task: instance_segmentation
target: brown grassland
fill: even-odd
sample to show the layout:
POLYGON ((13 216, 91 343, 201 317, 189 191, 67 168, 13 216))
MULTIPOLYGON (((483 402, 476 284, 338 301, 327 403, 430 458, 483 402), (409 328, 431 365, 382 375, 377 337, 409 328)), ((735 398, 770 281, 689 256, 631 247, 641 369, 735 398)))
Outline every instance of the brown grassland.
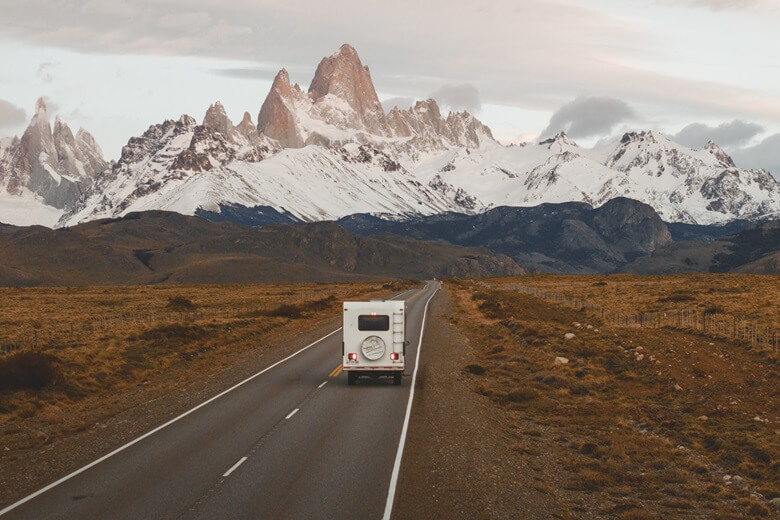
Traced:
MULTIPOLYGON (((40 454, 67 437, 103 427, 110 418, 146 402, 179 391, 183 386, 196 384, 247 359, 267 358, 269 364, 284 351, 284 338, 297 339, 339 316, 340 301, 390 296, 419 285, 417 281, 327 283, 325 284, 158 286, 0 289, 0 348, 18 348, 0 356, 0 469, 0 485, 16 476, 7 473, 33 453, 40 454)), ((0 504, 20 494, 7 488, 0 495, 0 504)))
POLYGON ((562 504, 562 517, 669 518, 673 517, 712 518, 762 517, 778 514, 769 501, 780 496, 780 366, 777 355, 733 340, 670 328, 648 329, 612 326, 587 313, 560 306, 503 287, 516 283, 579 296, 621 312, 667 309, 716 307, 776 325, 780 277, 694 275, 659 277, 609 276, 532 276, 481 281, 456 281, 446 285, 458 311, 451 321, 467 337, 472 351, 471 362, 463 367, 475 393, 487 396, 512 425, 509 435, 524 466, 537 470, 535 488, 555 495, 562 504), (545 476, 554 470, 543 465, 552 452, 562 483, 558 485, 545 476))
POLYGON ((585 300, 617 313, 630 314, 661 311, 694 310, 701 312, 726 314, 750 321, 764 327, 777 327, 780 322, 780 305, 777 300, 780 295, 780 276, 768 275, 712 274, 686 274, 682 275, 647 276, 631 275, 574 276, 540 275, 498 278, 488 281, 498 287, 505 287, 512 284, 524 285, 585 300))

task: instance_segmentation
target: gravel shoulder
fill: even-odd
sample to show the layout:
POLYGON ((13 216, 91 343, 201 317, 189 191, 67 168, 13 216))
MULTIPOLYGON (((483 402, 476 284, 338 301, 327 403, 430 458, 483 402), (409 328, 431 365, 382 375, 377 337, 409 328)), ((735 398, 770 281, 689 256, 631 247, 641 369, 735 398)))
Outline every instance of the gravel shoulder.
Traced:
POLYGON ((431 302, 430 317, 425 332, 416 392, 402 464, 393 518, 402 519, 551 518, 567 518, 566 508, 545 481, 549 480, 544 460, 550 455, 539 453, 538 462, 530 464, 523 457, 519 448, 517 429, 489 399, 472 391, 472 378, 463 369, 475 359, 469 340, 459 332, 453 322, 458 319, 448 292, 445 287, 431 302))

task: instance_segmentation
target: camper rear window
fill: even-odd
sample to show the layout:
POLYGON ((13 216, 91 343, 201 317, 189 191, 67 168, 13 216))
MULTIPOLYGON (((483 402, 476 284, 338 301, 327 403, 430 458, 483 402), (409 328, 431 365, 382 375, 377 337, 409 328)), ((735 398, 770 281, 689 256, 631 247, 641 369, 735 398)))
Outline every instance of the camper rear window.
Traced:
POLYGON ((358 320, 358 330, 363 331, 389 331, 389 315, 359 315, 358 320))

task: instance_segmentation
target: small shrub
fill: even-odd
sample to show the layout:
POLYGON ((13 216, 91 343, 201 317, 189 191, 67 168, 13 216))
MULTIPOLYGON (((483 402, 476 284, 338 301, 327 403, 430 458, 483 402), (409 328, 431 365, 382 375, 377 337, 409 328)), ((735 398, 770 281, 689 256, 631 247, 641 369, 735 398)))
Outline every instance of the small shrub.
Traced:
POLYGON ((607 282, 603 281, 597 281, 592 284, 592 286, 606 286, 607 284, 607 282))
POLYGON ((506 395, 506 399, 511 402, 515 403, 526 402, 534 399, 538 397, 539 393, 534 389, 530 388, 527 388, 515 391, 514 391, 506 395))
POLYGON ((658 302, 680 302, 693 301, 696 299, 689 294, 680 292, 676 292, 669 296, 658 299, 658 302))
POLYGON ((0 390, 12 390, 24 388, 41 389, 50 385, 55 381, 57 374, 56 362, 57 358, 51 355, 37 352, 18 352, 9 356, 0 359, 0 390))
POLYGON ((706 315, 710 315, 724 312, 723 308, 722 308, 718 306, 710 306, 704 310, 704 314, 706 315))
POLYGON ((173 311, 180 312, 187 312, 194 311, 198 307, 192 301, 186 298, 182 297, 173 297, 168 300, 167 308, 173 311))
POLYGON ((326 297, 307 304, 306 304, 309 310, 316 311, 326 310, 330 308, 336 301, 335 295, 330 295, 326 297))
POLYGON ((465 367, 466 371, 474 375, 481 375, 485 374, 486 370, 483 366, 476 364, 470 364, 465 367))
POLYGON ((702 440, 702 444, 708 451, 715 452, 719 451, 723 448, 723 443, 721 439, 714 435, 710 434, 704 436, 702 440))
POLYGON ((570 386, 570 394, 580 396, 588 395, 589 394, 589 390, 583 385, 579 384, 574 384, 570 386))
POLYGON ((280 317, 292 319, 297 319, 302 317, 303 315, 302 309, 297 305, 284 304, 276 308, 268 311, 264 314, 270 317, 280 317))

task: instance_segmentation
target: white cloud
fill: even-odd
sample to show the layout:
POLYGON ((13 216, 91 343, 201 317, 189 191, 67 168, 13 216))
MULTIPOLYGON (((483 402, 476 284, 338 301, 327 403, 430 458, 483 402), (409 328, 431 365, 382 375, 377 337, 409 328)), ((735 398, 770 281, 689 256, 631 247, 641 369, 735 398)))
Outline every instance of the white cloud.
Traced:
POLYGON ((603 135, 608 133, 617 125, 634 119, 636 115, 634 109, 622 100, 608 97, 579 97, 564 105, 554 112, 547 127, 541 133, 541 137, 548 137, 564 130, 568 135, 574 138, 584 138, 603 135))
POLYGON ((454 110, 465 110, 474 113, 479 112, 482 104, 478 90, 472 84, 462 84, 456 85, 448 84, 442 86, 428 97, 435 99, 440 105, 444 105, 454 110))
POLYGON ((196 32, 210 24, 212 20, 210 15, 206 12, 201 11, 199 12, 169 13, 162 16, 157 20, 157 26, 164 29, 184 29, 189 32, 196 32))
POLYGON ((742 120, 735 120, 715 126, 711 126, 701 123, 693 123, 686 126, 678 133, 672 137, 675 142, 694 148, 701 148, 710 140, 725 148, 738 147, 746 145, 752 139, 763 132, 764 128, 759 124, 742 120))
POLYGON ((53 70, 56 66, 56 64, 49 62, 44 62, 39 64, 37 71, 37 77, 46 83, 51 83, 54 79, 53 70))
POLYGON ((7 129, 15 129, 24 124, 27 119, 26 114, 24 110, 5 100, 0 99, 0 129, 6 130, 7 129))
POLYGON ((776 179, 780 178, 780 133, 776 133, 766 138, 755 146, 750 146, 731 151, 732 157, 737 165, 744 168, 760 168, 768 170, 774 175, 776 179))

